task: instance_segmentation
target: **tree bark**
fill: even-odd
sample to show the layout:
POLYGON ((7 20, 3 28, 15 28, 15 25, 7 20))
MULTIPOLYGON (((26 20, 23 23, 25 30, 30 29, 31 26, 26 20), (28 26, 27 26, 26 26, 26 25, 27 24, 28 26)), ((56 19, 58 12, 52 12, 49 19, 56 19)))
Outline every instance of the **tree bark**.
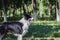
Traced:
POLYGON ((4 22, 7 22, 7 11, 4 11, 4 22))
POLYGON ((5 9, 4 0, 2 0, 2 2, 4 13, 4 22, 8 21, 7 20, 7 10, 5 9))
POLYGON ((50 3, 48 6, 48 12, 49 18, 51 16, 51 12, 52 6, 50 3))
POLYGON ((33 11, 34 15, 33 14, 34 20, 35 22, 37 19, 37 9, 36 4, 36 0, 32 0, 33 11))
POLYGON ((13 17, 17 16, 16 15, 16 6, 17 5, 13 4, 13 17))
POLYGON ((59 6, 60 2, 59 4, 58 0, 56 2, 56 17, 57 21, 60 21, 60 4, 59 6))
POLYGON ((44 0, 40 0, 39 10, 40 12, 40 17, 42 18, 44 15, 43 9, 43 5, 42 1, 44 0))

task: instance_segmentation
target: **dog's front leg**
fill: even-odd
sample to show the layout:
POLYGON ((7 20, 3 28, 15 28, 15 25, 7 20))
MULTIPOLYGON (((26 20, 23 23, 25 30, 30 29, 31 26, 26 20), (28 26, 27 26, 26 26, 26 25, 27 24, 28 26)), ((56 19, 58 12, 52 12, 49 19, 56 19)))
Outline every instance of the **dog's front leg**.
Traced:
POLYGON ((24 30, 22 34, 23 37, 28 31, 29 30, 24 30))
POLYGON ((18 36, 17 40, 22 40, 22 35, 20 34, 18 34, 18 36))

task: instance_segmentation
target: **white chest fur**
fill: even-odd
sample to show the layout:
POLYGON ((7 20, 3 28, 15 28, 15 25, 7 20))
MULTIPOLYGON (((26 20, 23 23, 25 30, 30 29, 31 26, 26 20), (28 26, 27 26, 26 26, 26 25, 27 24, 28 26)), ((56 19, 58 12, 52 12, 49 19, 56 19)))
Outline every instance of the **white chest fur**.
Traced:
POLYGON ((23 30, 28 30, 29 26, 26 22, 23 27, 23 30))
POLYGON ((23 28, 22 26, 23 30, 22 36, 23 36, 28 32, 29 26, 30 25, 29 21, 24 19, 23 17, 19 22, 23 23, 23 28))
POLYGON ((30 24, 29 21, 28 21, 23 18, 18 22, 24 23, 23 24, 23 30, 27 30, 28 29, 30 24))

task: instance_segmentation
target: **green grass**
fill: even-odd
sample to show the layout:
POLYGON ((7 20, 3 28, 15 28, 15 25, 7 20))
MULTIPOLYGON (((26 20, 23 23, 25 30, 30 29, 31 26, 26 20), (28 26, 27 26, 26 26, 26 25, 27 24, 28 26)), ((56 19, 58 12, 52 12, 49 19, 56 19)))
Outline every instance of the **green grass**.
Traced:
POLYGON ((27 34, 29 34, 25 36, 28 37, 32 37, 30 36, 39 37, 51 37, 49 36, 56 37, 60 37, 60 33, 59 35, 60 31, 60 22, 52 21, 35 21, 37 22, 33 22, 30 26, 29 31, 27 34))
POLYGON ((56 22, 58 21, 36 21, 32 23, 35 24, 55 24, 53 25, 57 24, 56 25, 60 24, 60 21, 56 22))

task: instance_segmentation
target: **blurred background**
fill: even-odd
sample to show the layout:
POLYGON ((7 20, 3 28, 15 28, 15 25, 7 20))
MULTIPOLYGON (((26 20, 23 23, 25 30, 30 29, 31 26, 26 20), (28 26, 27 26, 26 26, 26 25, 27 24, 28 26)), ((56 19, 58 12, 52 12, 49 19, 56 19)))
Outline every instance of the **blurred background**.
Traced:
MULTIPOLYGON (((25 7, 26 13, 31 15, 34 19, 34 22, 30 25, 29 30, 29 32, 25 35, 23 40, 60 40, 59 36, 60 38, 60 0, 0 0, 0 22, 14 21, 18 21, 19 20, 23 17, 24 12, 23 8, 23 4, 25 7), (55 39, 56 38, 58 39, 55 39)), ((16 37, 10 34, 10 35, 7 34, 5 39, 8 40, 16 40, 16 37)))

